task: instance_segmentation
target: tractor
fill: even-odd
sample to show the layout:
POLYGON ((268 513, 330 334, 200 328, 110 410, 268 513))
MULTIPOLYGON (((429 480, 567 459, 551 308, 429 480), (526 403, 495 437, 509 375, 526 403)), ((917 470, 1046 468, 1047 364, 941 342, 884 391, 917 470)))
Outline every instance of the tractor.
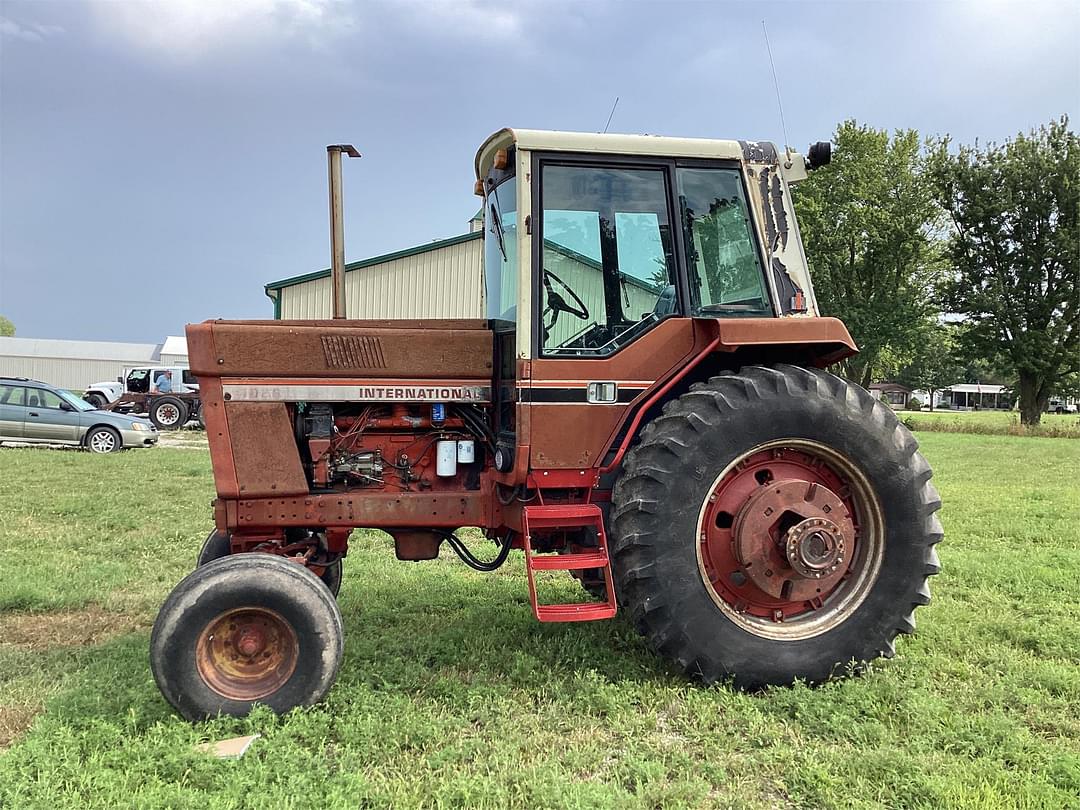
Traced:
POLYGON ((805 155, 764 142, 502 129, 483 142, 474 164, 484 215, 484 319, 352 320, 345 318, 339 179, 342 146, 329 146, 335 318, 322 320, 210 321, 187 326, 191 370, 198 377, 216 487, 214 523, 193 571, 169 594, 152 628, 150 668, 165 698, 186 719, 247 714, 257 702, 279 712, 321 701, 332 687, 343 655, 343 624, 336 600, 350 534, 359 527, 387 532, 401 561, 432 560, 447 548, 475 570, 494 571, 521 550, 533 613, 540 622, 604 621, 622 611, 656 652, 692 679, 750 690, 841 677, 893 652, 896 635, 914 632, 913 609, 929 602, 928 577, 939 572, 940 501, 916 441, 888 407, 862 388, 824 369, 858 351, 842 321, 820 315, 792 203, 791 186, 830 160, 830 144, 814 144, 805 155), (538 598, 540 572, 568 572, 582 583, 580 601, 566 605, 538 598), (462 528, 479 529, 491 544, 487 554, 463 541, 462 528))

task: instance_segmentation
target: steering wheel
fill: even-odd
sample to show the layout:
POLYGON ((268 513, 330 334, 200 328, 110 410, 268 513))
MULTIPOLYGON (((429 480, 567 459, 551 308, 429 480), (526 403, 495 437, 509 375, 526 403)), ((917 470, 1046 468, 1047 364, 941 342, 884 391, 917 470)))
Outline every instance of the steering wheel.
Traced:
POLYGON ((551 323, 545 323, 545 331, 550 331, 555 325, 561 312, 567 312, 584 321, 590 320, 590 314, 588 309, 576 292, 572 289, 560 278, 544 267, 542 275, 542 280, 547 296, 546 304, 541 316, 551 315, 551 323), (571 306, 562 295, 553 289, 552 281, 556 282, 570 297, 577 306, 571 306))

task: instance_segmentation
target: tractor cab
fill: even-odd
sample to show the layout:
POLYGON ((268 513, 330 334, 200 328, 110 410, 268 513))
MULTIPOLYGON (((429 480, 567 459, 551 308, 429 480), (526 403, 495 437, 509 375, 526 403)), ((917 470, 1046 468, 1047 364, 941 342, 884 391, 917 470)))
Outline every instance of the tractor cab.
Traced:
MULTIPOLYGON (((532 410, 530 447, 532 468, 591 466, 602 461, 629 405, 714 337, 720 321, 742 322, 728 329, 734 342, 751 329, 774 346, 791 341, 781 319, 806 319, 822 327, 796 222, 788 186, 806 177, 809 168, 828 162, 829 144, 818 144, 811 148, 812 161, 793 151, 779 152, 771 143, 502 129, 487 139, 476 156, 476 192, 484 197, 484 308, 496 344, 502 467, 510 471, 513 441, 525 448, 510 405, 512 392, 532 410), (587 440, 546 433, 546 406, 577 405, 576 415, 592 427, 587 440)), ((828 342, 849 342, 836 329, 828 342)))

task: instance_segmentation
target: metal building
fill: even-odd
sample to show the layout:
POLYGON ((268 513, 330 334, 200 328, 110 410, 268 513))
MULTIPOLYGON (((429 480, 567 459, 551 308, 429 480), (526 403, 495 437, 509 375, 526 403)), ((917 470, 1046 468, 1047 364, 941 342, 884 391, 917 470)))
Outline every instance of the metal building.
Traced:
POLYGON ((114 380, 132 366, 163 364, 186 367, 188 365, 186 340, 181 337, 170 336, 161 344, 62 340, 9 337, 0 337, 0 376, 26 377, 43 381, 58 387, 81 391, 95 382, 114 380))
MULTIPOLYGON (((397 318, 482 318, 482 231, 477 228, 469 233, 396 252, 346 264, 346 310, 349 318, 364 319, 397 318)), ((331 272, 327 269, 265 284, 266 295, 273 301, 275 319, 316 319, 332 317, 331 272)))

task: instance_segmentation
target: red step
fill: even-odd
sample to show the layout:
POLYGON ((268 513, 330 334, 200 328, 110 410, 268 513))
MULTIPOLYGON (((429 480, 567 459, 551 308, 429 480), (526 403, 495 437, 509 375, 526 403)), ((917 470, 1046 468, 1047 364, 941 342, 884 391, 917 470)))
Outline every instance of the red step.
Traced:
POLYGON ((531 602, 534 614, 539 621, 550 622, 586 621, 612 618, 617 610, 601 509, 595 504, 530 505, 523 508, 524 547, 531 602), (600 568, 605 571, 606 595, 605 602, 542 605, 538 603, 533 572, 539 570, 578 570, 600 568), (594 528, 597 532, 598 548, 582 552, 565 554, 537 555, 532 548, 533 531, 558 531, 578 529, 584 527, 594 528))

